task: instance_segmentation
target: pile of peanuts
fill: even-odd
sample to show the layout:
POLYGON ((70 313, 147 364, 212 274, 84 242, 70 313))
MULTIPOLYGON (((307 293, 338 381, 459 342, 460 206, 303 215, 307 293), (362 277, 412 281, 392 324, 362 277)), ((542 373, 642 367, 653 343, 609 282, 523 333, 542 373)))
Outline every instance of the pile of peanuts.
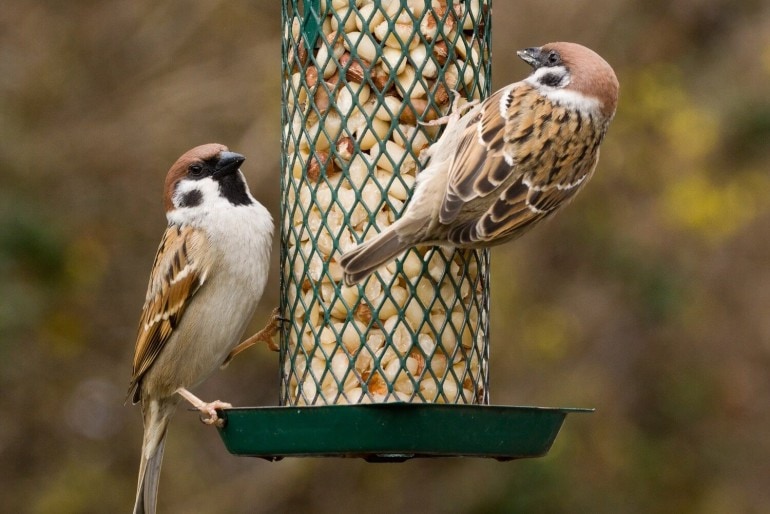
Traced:
POLYGON ((472 35, 486 17, 481 0, 458 1, 448 10, 445 0, 434 0, 429 8, 424 0, 321 0, 320 12, 324 14, 317 40, 309 51, 303 37, 299 15, 292 18, 284 36, 288 66, 284 87, 285 108, 284 147, 285 151, 283 228, 284 314, 292 318, 283 353, 283 404, 298 405, 400 401, 450 403, 482 403, 486 401, 486 283, 486 267, 481 253, 421 247, 382 267, 361 286, 343 286, 338 256, 392 224, 405 208, 420 168, 419 155, 436 138, 439 127, 417 123, 438 119, 450 110, 452 89, 465 98, 478 98, 485 89, 486 48, 472 35))

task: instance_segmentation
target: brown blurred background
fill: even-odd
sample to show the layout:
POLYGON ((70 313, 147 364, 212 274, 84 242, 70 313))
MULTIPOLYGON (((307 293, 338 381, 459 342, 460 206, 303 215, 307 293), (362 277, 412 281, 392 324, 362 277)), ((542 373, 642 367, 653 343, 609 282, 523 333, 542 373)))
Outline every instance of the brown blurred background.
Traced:
MULTIPOLYGON (((513 50, 554 40, 575 40, 596 49, 616 68, 621 84, 621 102, 593 182, 564 213, 520 241, 493 250, 492 395, 493 403, 597 407, 594 415, 570 415, 549 456, 540 459, 507 463, 474 459, 425 460, 386 465, 339 459, 291 459, 273 463, 228 455, 215 431, 199 423, 195 414, 180 410, 172 424, 161 482, 160 511, 186 513, 350 512, 501 513, 507 512, 760 513, 770 505, 770 120, 770 3, 757 0, 495 0, 493 12, 493 83, 498 87, 522 78, 528 71, 513 50)), ((200 143, 221 142, 249 157, 243 168, 255 196, 277 215, 280 123, 280 2, 238 1, 37 2, 6 0, 0 10, 0 465, 3 512, 60 513, 128 512, 133 499, 141 435, 139 408, 123 407, 137 322, 152 258, 165 224, 160 196, 165 170, 185 150, 200 143)), ((197 390, 203 398, 228 400, 239 406, 277 403, 277 357, 263 348, 254 348, 197 390)), ((251 328, 259 328, 278 298, 276 250, 271 281, 251 328)))

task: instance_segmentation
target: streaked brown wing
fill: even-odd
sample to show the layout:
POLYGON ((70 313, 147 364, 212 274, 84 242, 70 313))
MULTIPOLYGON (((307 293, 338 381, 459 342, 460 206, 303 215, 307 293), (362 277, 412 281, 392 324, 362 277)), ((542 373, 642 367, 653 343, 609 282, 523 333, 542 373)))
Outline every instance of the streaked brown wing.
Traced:
MULTIPOLYGON (((207 237, 199 229, 170 225, 165 232, 156 255, 140 320, 133 363, 133 371, 130 384, 129 393, 134 389, 160 353, 182 317, 186 308, 195 294, 205 282, 209 272, 211 263, 207 237)), ((133 401, 139 400, 136 394, 133 401)))
POLYGON ((479 122, 468 126, 458 147, 457 154, 450 167, 447 191, 441 210, 441 223, 451 224, 462 209, 479 212, 476 220, 454 227, 448 237, 457 245, 482 245, 493 241, 499 243, 530 227, 569 201, 590 175, 596 163, 601 135, 591 119, 584 115, 555 106, 528 85, 519 83, 496 93, 483 103, 479 122))
POLYGON ((503 156, 504 146, 504 135, 506 119, 498 114, 506 89, 497 92, 482 103, 480 110, 476 113, 465 115, 471 117, 459 141, 457 149, 449 167, 447 189, 440 213, 440 223, 451 224, 456 218, 463 204, 481 195, 488 194, 497 185, 492 182, 492 176, 497 181, 501 175, 509 172, 503 156), (493 166, 497 173, 490 175, 486 172, 493 166))

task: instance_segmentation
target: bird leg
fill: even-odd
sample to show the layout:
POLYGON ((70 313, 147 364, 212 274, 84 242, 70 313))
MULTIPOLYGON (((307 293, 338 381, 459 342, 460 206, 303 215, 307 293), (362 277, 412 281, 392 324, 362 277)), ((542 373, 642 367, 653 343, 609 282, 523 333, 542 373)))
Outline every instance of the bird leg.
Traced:
POLYGON ((188 390, 184 388, 180 388, 176 392, 190 403, 202 414, 201 419, 202 422, 209 425, 213 424, 218 427, 224 426, 224 422, 217 414, 216 409, 227 409, 232 408, 232 404, 218 400, 211 402, 205 402, 197 397, 188 390))
POLYGON ((424 126, 433 126, 444 125, 461 117, 468 111, 479 103, 479 100, 475 100, 469 101, 462 105, 459 103, 466 99, 455 89, 450 90, 453 95, 453 99, 452 106, 450 110, 451 113, 431 121, 425 122, 418 122, 424 126))
POLYGON ((273 337, 277 334, 280 329, 283 322, 288 321, 281 317, 279 308, 275 308, 272 312, 270 319, 267 325, 262 329, 236 346, 227 356, 220 367, 222 369, 226 368, 234 357, 241 352, 258 343, 262 342, 266 343, 271 351, 279 351, 279 346, 273 341, 273 337))
MULTIPOLYGON (((456 121, 461 117, 469 110, 478 104, 480 100, 474 100, 461 105, 459 103, 465 99, 455 90, 450 90, 453 95, 453 101, 451 109, 451 113, 432 121, 424 122, 420 121, 419 124, 425 126, 434 126, 445 125, 452 121, 456 121)), ((421 165, 425 166, 431 157, 433 148, 435 150, 435 145, 421 149, 418 159, 421 165)))

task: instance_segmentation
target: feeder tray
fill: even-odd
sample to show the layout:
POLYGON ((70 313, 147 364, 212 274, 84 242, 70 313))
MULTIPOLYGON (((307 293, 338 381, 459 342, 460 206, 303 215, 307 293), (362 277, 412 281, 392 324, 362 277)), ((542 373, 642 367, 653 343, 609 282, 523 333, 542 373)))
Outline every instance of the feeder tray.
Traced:
POLYGON ((399 462, 418 457, 440 457, 459 456, 492 458, 502 461, 543 456, 548 452, 567 414, 592 412, 594 409, 394 403, 388 404, 237 408, 220 411, 225 423, 219 432, 229 452, 236 455, 258 457, 273 461, 288 457, 359 457, 371 462, 399 462))

